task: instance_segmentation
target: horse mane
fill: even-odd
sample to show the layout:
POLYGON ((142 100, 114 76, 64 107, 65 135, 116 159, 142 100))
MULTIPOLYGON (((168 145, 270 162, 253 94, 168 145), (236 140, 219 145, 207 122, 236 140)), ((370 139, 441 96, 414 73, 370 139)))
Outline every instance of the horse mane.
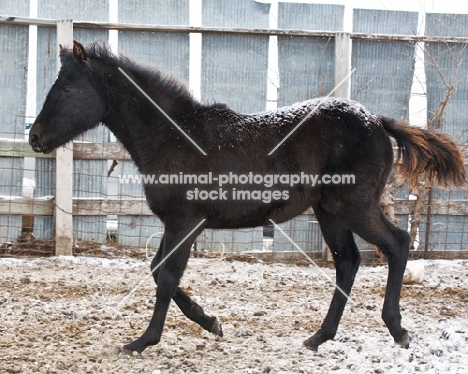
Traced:
POLYGON ((97 60, 105 64, 120 66, 125 72, 129 71, 137 75, 141 81, 147 82, 151 85, 155 84, 161 89, 170 94, 176 99, 194 101, 192 96, 185 83, 180 80, 173 74, 164 72, 156 64, 136 62, 122 53, 118 55, 114 54, 107 42, 94 42, 85 47, 88 57, 92 60, 97 60))

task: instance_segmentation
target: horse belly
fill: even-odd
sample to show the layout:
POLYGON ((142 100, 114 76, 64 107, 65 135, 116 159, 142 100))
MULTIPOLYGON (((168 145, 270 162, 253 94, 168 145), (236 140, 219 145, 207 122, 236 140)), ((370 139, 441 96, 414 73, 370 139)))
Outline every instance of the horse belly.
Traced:
MULTIPOLYGON (((272 224, 270 220, 272 220, 276 223, 281 223, 289 220, 301 214, 309 208, 314 200, 318 198, 318 194, 311 191, 298 191, 294 189, 287 189, 276 193, 277 199, 270 201, 270 194, 263 195, 263 200, 258 199, 242 200, 233 200, 226 203, 216 202, 207 208, 207 227, 218 229, 230 229, 254 227, 272 224)), ((261 197, 260 193, 256 196, 261 197)))

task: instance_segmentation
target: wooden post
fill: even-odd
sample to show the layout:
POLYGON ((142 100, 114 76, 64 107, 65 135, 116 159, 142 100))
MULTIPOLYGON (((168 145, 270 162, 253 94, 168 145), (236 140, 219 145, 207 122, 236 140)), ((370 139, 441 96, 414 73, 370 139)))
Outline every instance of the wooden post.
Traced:
MULTIPOLYGON (((334 67, 334 82, 336 86, 340 82, 350 73, 351 69, 350 63, 351 61, 351 42, 350 33, 335 33, 335 44, 334 67)), ((347 98, 349 99, 350 94, 351 78, 349 78, 338 87, 334 94, 335 97, 347 98)))
MULTIPOLYGON (((55 254, 59 256, 63 255, 68 256, 72 256, 73 227, 72 226, 72 208, 73 166, 73 142, 71 141, 64 146, 57 149, 56 154, 56 180, 55 203, 55 254)), ((65 20, 57 20, 57 49, 59 53, 58 44, 69 47, 73 47, 73 21, 69 19, 65 20)), ((59 57, 57 55, 57 67, 59 71, 61 66, 59 57)))
MULTIPOLYGON (((334 83, 336 87, 351 71, 351 37, 350 33, 341 33, 337 32, 335 36, 334 72, 334 83)), ((345 80, 335 91, 333 96, 350 99, 351 76, 349 79, 345 80)), ((323 243, 322 256, 328 262, 334 261, 330 250, 326 243, 323 243)))

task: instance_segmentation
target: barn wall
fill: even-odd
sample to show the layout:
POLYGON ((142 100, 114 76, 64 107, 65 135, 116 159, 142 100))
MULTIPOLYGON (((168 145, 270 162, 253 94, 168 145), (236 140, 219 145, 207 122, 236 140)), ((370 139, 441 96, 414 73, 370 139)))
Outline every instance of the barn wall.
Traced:
MULTIPOLYGON (((5 25, 0 25, 0 81, 2 85, 0 92, 0 137, 11 139, 24 139, 24 131, 26 103, 27 69, 28 57, 29 27, 25 26, 5 25)), ((0 162, 0 195, 7 196, 22 196, 23 174, 24 163, 23 159, 17 158, 1 157, 0 162)), ((14 216, 0 215, 0 243, 15 240, 21 233, 21 216, 14 216)), ((24 1, 19 1, 11 4, 7 7, 1 3, 0 13, 11 12, 21 15, 29 15, 29 4, 24 1)))
MULTIPOLYGON (((434 128, 439 128, 444 132, 451 134, 460 146, 466 145, 468 141, 467 123, 468 115, 468 50, 466 44, 458 43, 427 43, 425 47, 426 60, 425 69, 427 81, 427 107, 428 123, 434 128), (456 87, 452 94, 448 94, 450 86, 456 87), (444 111, 442 105, 447 105, 444 111)), ((423 224, 420 230, 422 248, 429 250, 455 250, 468 248, 468 239, 466 235, 468 228, 468 216, 460 216, 431 215, 431 217, 422 216, 423 224), (426 236, 426 230, 430 226, 430 235, 426 236), (426 238, 429 239, 426 246, 426 238)), ((468 15, 450 14, 426 14, 425 35, 438 36, 467 37, 468 33, 467 25, 468 15)), ((450 192, 435 188, 432 192, 432 199, 441 199, 446 201, 457 200, 467 201, 468 193, 459 189, 450 192)))

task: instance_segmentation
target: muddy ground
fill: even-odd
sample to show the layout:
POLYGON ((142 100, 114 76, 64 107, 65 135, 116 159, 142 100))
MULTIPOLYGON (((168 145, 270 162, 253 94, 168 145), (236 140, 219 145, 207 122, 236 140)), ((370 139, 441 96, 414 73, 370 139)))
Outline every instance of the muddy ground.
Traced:
POLYGON ((411 345, 407 350, 395 345, 380 317, 387 272, 386 266, 361 268, 336 338, 322 345, 316 353, 303 347, 302 342, 318 329, 327 311, 334 287, 320 271, 334 278, 333 269, 290 265, 236 262, 214 259, 191 259, 181 285, 209 314, 218 316, 223 324, 224 337, 214 337, 184 317, 175 305, 171 305, 161 344, 146 349, 141 357, 120 357, 119 348, 143 332, 152 314, 155 290, 152 278, 148 277, 134 293, 128 294, 148 273, 150 261, 132 258, 111 259, 91 257, 65 257, 26 259, 0 258, 0 373, 287 373, 417 373, 466 373, 468 362, 468 263, 462 260, 446 261, 425 261, 425 281, 420 285, 405 285, 402 294, 403 324, 413 333, 411 345), (121 310, 117 306, 127 297, 121 310))

